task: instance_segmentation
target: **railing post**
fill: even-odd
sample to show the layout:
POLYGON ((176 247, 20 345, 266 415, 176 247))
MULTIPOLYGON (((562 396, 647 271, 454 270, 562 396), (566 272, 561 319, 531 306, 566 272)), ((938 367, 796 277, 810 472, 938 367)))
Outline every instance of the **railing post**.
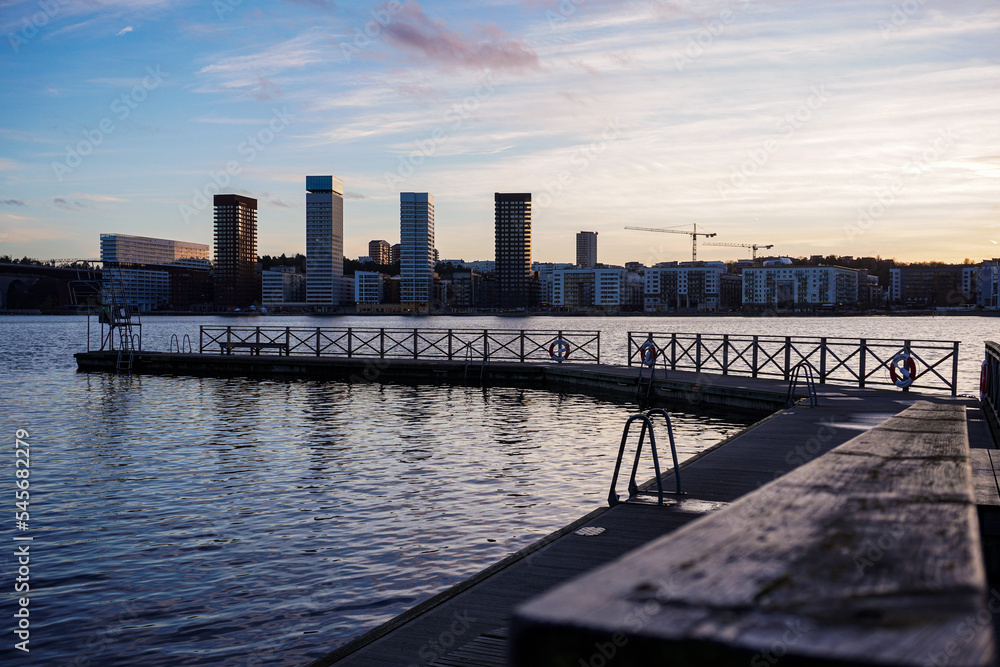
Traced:
POLYGON ((199 353, 202 353, 204 348, 204 327, 202 324, 199 328, 199 353))
POLYGON ((448 328, 448 350, 447 354, 448 356, 448 360, 451 361, 453 357, 453 330, 448 328))
POLYGON ((754 334, 753 338, 752 351, 752 377, 758 377, 758 336, 754 334))
POLYGON ((791 364, 791 336, 785 336, 784 363, 784 377, 787 382, 790 378, 791 364))
POLYGON ((321 346, 320 342, 321 338, 321 328, 317 326, 316 331, 315 354, 318 358, 320 355, 321 346))
POLYGON ((596 331, 597 337, 597 358, 596 362, 599 366, 600 362, 600 331, 596 331))
MULTIPOLYGON (((903 351, 905 355, 910 356, 910 340, 904 340, 904 347, 903 351)), ((902 388, 904 393, 908 393, 911 386, 907 386, 902 388)), ((911 385, 914 380, 916 378, 911 378, 911 385)))
POLYGON ((418 359, 418 329, 414 327, 413 332, 413 359, 418 359))
MULTIPOLYGON (((290 327, 286 327, 285 336, 285 352, 286 356, 289 356, 291 347, 290 342, 290 327)), ((280 356, 280 350, 279 353, 280 356)))
POLYGON ((728 349, 729 345, 728 338, 728 334, 723 334, 723 349, 722 372, 723 376, 728 375, 728 349))
POLYGON ((865 388, 866 368, 866 362, 867 350, 866 339, 860 339, 859 368, 859 388, 865 388))
POLYGON ((826 378, 827 347, 827 337, 821 337, 820 356, 820 366, 819 370, 820 380, 819 379, 820 384, 825 384, 826 378))
POLYGON ((525 360, 525 331, 520 329, 520 361, 523 363, 525 360))
POLYGON ((627 332, 627 366, 631 367, 632 363, 632 351, 633 345, 632 332, 627 332))
MULTIPOLYGON (((671 371, 676 370, 677 354, 677 336, 676 332, 671 334, 671 371)), ((652 338, 652 333, 649 333, 650 337, 652 338)))
POLYGON ((380 358, 385 359, 385 329, 380 327, 380 358))
POLYGON ((959 341, 953 341, 952 381, 951 386, 951 396, 957 396, 957 380, 958 370, 959 348, 959 341))
MULTIPOLYGON (((227 339, 226 337, 227 343, 228 343, 232 341, 231 334, 231 325, 227 325, 226 330, 227 328, 227 339)), ((232 354, 232 349, 231 347, 227 347, 227 349, 226 353, 228 354, 232 354)), ((221 348, 220 351, 221 353, 221 348)))
POLYGON ((696 347, 696 357, 695 361, 696 367, 696 372, 701 372, 701 334, 696 334, 696 341, 695 339, 696 347))
POLYGON ((353 354, 353 328, 348 326, 347 331, 347 354, 348 358, 352 358, 353 354))

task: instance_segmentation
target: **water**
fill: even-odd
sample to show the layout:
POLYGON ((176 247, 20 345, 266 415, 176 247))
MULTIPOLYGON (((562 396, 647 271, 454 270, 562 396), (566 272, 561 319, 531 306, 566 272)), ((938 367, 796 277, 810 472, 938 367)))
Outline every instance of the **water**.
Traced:
MULTIPOLYGON (((605 503, 622 424, 634 405, 529 389, 349 384, 333 382, 78 374, 71 354, 85 348, 86 322, 83 318, 0 317, 0 388, 5 398, 5 436, 12 447, 16 428, 30 432, 30 530, 16 533, 9 513, 3 522, 3 617, 10 618, 16 607, 11 584, 17 575, 12 536, 31 536, 31 664, 94 665, 303 664, 605 503)), ((680 414, 675 423, 683 458, 741 429, 752 418, 680 414)), ((148 318, 144 325, 146 348, 166 348, 170 335, 218 319, 148 318)), ((0 662, 18 658, 8 633, 0 662)), ((1 474, 6 485, 14 480, 13 455, 1 474)), ((292 323, 273 317, 261 323, 292 323)))
MULTIPOLYGON (((17 427, 29 431, 32 455, 30 520, 31 552, 31 664, 92 665, 302 664, 603 504, 622 425, 633 405, 528 389, 346 384, 330 382, 78 374, 71 354, 85 348, 87 322, 82 318, 0 317, 0 390, 5 398, 5 438, 12 444, 17 427)), ((960 392, 975 392, 983 340, 994 337, 996 319, 973 317, 835 318, 307 318, 170 318, 145 318, 144 347, 165 350, 172 334, 197 336, 199 324, 561 329, 601 330, 604 361, 624 361, 625 331, 730 333, 961 340, 960 392)), ((683 458, 739 430, 749 418, 677 414, 677 430, 683 458)), ((13 520, 3 520, 3 618, 14 612, 13 520)), ((14 481, 13 456, 2 468, 3 484, 14 481)), ((11 634, 0 649, 5 665, 13 655, 11 634)))

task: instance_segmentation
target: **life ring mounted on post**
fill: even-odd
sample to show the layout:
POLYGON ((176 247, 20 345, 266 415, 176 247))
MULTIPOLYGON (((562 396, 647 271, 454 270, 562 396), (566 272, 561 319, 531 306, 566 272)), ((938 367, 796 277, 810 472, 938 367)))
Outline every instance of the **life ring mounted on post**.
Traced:
POLYGON ((549 351, 550 357, 560 363, 568 358, 571 350, 571 346, 569 342, 560 338, 553 341, 549 347, 549 351))
POLYGON ((906 352, 900 352, 893 357, 889 365, 890 375, 893 382, 896 386, 903 388, 909 387, 917 377, 915 362, 910 354, 906 352))
POLYGON ((639 347, 640 358, 642 365, 649 367, 654 365, 659 352, 652 340, 647 340, 639 347))

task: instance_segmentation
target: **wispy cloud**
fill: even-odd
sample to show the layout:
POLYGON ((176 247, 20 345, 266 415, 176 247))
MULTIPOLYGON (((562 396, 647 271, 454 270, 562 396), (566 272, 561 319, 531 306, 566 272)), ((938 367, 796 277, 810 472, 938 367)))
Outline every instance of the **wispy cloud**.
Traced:
POLYGON ((14 199, 6 199, 4 200, 0 200, 0 204, 1 203, 5 205, 14 206, 25 207, 26 203, 22 200, 14 199))
POLYGON ((115 35, 117 36, 121 36, 134 31, 134 30, 133 26, 127 26, 121 30, 115 35))
POLYGON ((510 70, 520 72, 540 68, 538 56, 518 40, 493 24, 481 25, 476 29, 477 35, 467 36, 449 28, 445 21, 432 19, 426 15, 418 3, 412 0, 405 5, 398 18, 386 26, 385 35, 389 44, 412 55, 417 55, 447 70, 455 68, 478 68, 496 70, 510 70))

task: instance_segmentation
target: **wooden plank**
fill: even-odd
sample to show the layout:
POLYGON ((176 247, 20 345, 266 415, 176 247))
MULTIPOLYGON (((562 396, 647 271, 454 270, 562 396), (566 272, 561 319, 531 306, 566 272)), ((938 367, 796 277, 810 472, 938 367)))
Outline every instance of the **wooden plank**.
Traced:
POLYGON ((725 508, 518 608, 513 628, 512 665, 586 664, 601 647, 627 664, 648 661, 717 664, 743 663, 778 647, 793 662, 821 659, 830 664, 931 664, 942 654, 953 664, 991 665, 994 653, 992 623, 968 624, 985 605, 986 585, 979 540, 962 404, 916 404, 905 412, 725 508))
POLYGON ((994 453, 990 449, 970 449, 971 465, 975 491, 976 504, 981 506, 1000 507, 1000 493, 993 461, 994 453))

